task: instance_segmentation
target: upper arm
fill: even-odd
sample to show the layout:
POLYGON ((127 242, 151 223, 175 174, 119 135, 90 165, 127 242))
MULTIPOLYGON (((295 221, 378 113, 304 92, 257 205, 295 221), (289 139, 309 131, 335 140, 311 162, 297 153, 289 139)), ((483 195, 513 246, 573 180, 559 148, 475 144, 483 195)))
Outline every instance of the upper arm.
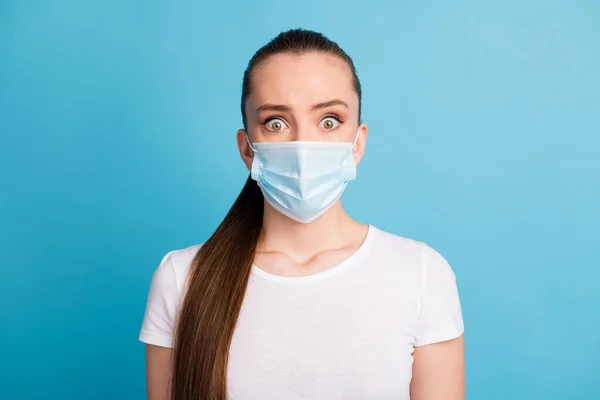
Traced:
POLYGON ((172 361, 172 348, 146 344, 146 378, 147 400, 170 400, 170 392, 172 361))
POLYGON ((410 387, 410 400, 463 400, 465 396, 465 372, 464 349, 464 336, 446 341, 424 346, 416 347, 414 352, 413 375, 410 387))
POLYGON ((423 252, 419 314, 415 342, 413 373, 411 384, 411 400, 461 400, 465 397, 463 321, 455 274, 444 257, 426 245, 423 252))
POLYGON ((170 400, 170 392, 174 328, 178 303, 180 294, 169 253, 164 257, 153 275, 148 295, 144 317, 139 337, 142 342, 146 343, 146 382, 148 400, 170 400))

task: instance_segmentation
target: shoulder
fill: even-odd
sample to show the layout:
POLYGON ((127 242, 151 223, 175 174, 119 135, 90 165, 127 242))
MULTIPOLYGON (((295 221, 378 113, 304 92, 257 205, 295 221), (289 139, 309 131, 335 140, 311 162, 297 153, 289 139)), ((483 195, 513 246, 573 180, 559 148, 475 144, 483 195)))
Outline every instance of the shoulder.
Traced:
POLYGON ((143 322, 139 337, 141 341, 150 344, 167 347, 172 347, 172 337, 176 316, 184 286, 191 265, 200 245, 195 245, 189 247, 170 251, 163 256, 159 266, 155 269, 148 294, 143 322))
POLYGON ((154 280, 165 281, 171 280, 180 292, 181 291, 189 273, 192 262, 202 244, 196 244, 185 248, 175 249, 170 251, 163 256, 161 261, 154 274, 154 280))
POLYGON ((377 246, 388 251, 393 252, 419 253, 424 243, 414 239, 403 236, 371 226, 373 230, 374 241, 377 246))
POLYGON ((374 229, 373 252, 376 256, 384 258, 404 267, 416 270, 424 274, 429 270, 438 271, 442 273, 453 273, 446 259, 442 254, 425 242, 410 238, 372 227, 374 229))

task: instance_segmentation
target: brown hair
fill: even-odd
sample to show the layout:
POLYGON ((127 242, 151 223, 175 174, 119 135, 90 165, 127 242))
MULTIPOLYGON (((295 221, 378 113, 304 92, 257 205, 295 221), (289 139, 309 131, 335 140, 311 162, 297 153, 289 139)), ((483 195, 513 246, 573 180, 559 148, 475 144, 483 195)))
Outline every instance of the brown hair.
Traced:
MULTIPOLYGON (((171 400, 225 400, 227 396, 227 368, 230 345, 245 293, 257 245, 261 235, 264 206, 264 198, 257 184, 249 177, 241 192, 226 216, 213 234, 201 247, 192 262, 185 293, 176 322, 171 389, 171 400)), ((276 54, 285 53, 301 54, 313 51, 334 55, 345 61, 351 69, 353 86, 361 102, 361 88, 352 59, 335 43, 319 33, 301 29, 295 29, 281 33, 255 53, 249 62, 243 78, 241 104, 243 124, 246 128, 245 103, 252 89, 251 76, 254 69, 268 58, 276 54)))

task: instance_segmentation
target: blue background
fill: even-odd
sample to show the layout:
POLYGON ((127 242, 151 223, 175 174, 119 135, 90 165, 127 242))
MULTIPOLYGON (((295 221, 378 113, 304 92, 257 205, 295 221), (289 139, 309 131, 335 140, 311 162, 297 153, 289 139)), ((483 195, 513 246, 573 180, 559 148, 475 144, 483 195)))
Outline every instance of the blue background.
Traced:
POLYGON ((0 398, 9 399, 144 399, 144 346, 137 340, 151 275, 165 252, 204 241, 224 216, 248 175, 236 151, 235 132, 241 125, 239 102, 242 73, 252 53, 282 30, 298 27, 320 30, 338 43, 354 58, 364 89, 364 120, 371 127, 367 154, 345 196, 345 207, 356 218, 392 232, 425 241, 446 256, 457 274, 466 325, 468 399, 600 399, 600 287, 600 4, 595 1, 294 1, 27 1, 0 2, 0 360, 0 398))

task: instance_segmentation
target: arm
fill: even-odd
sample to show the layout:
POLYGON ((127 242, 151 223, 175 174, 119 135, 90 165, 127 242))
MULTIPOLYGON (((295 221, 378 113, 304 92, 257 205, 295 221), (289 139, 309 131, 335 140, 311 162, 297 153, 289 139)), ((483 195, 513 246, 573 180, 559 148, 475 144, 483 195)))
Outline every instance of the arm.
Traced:
POLYGON ((173 253, 168 253, 162 260, 159 266, 154 273, 149 291, 146 308, 139 339, 146 344, 146 387, 148 400, 170 400, 170 393, 173 350, 172 351, 173 342, 172 338, 173 334, 177 303, 180 297, 180 292, 176 281, 175 270, 171 262, 170 255, 173 253))
POLYGON ((416 347, 414 352, 413 375, 410 387, 410 400, 465 400, 465 371, 464 348, 464 338, 461 334, 458 338, 424 346, 416 347))
POLYGON ((147 400, 170 400, 170 396, 172 352, 171 348, 147 344, 146 347, 146 378, 147 400))

